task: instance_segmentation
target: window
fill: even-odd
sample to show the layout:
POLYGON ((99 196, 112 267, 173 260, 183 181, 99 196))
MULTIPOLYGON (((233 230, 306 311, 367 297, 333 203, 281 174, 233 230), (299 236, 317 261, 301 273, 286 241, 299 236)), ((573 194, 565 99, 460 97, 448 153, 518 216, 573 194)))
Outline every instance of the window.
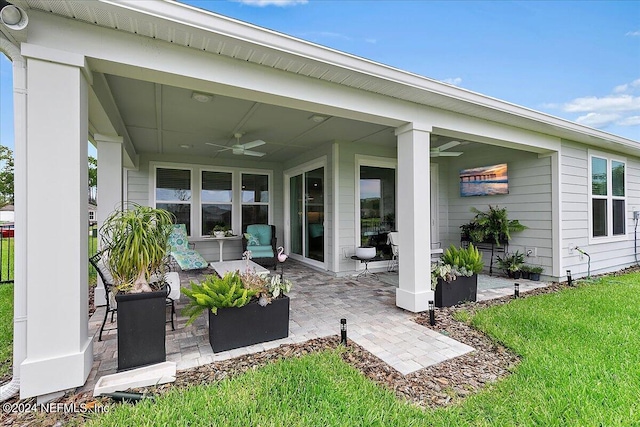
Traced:
POLYGON ((232 229, 232 213, 233 201, 232 172, 222 172, 202 171, 202 178, 201 202, 202 206, 202 235, 207 235, 218 225, 232 229))
POLYGON ((192 197, 191 186, 191 171, 180 169, 157 168, 156 173, 155 193, 156 207, 167 210, 175 215, 177 224, 185 223, 189 236, 191 233, 191 201, 192 197))
POLYGON ((595 238, 621 236, 625 235, 626 190, 625 186, 626 180, 626 169, 625 160, 613 159, 597 154, 590 156, 590 174, 591 184, 590 188, 591 208, 591 236, 595 238))
POLYGON ((270 198, 269 189, 269 179, 268 175, 256 174, 242 174, 242 231, 247 225, 254 224, 269 224, 269 219, 268 215, 270 198))
POLYGON ((172 212, 176 217, 176 223, 184 223, 191 238, 209 235, 216 225, 225 226, 237 234, 241 233, 241 227, 254 223, 262 223, 269 224, 270 206, 273 196, 270 187, 272 180, 272 171, 257 169, 243 170, 235 168, 198 165, 185 166, 162 163, 151 163, 151 170, 156 173, 149 180, 150 191, 149 200, 155 200, 155 206, 172 212))

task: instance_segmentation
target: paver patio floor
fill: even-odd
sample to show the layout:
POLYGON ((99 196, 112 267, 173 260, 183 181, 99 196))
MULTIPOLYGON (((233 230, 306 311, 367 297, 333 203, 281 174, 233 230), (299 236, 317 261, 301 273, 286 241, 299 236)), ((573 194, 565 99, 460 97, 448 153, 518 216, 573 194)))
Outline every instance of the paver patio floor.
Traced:
MULTIPOLYGON (((415 314, 396 307, 395 300, 396 286, 374 277, 361 278, 357 280, 353 277, 338 277, 312 269, 300 263, 288 260, 284 277, 293 281, 294 286, 290 294, 290 314, 289 337, 279 340, 214 354, 209 344, 207 316, 203 315, 190 326, 185 326, 187 318, 179 314, 186 301, 184 295, 177 307, 178 319, 175 332, 167 325, 166 349, 168 361, 175 361, 179 370, 275 348, 282 344, 304 342, 310 339, 340 334, 340 318, 346 318, 349 338, 391 366, 404 375, 474 350, 470 347, 411 321, 415 314)), ((97 332, 104 314, 104 307, 99 307, 90 320, 90 333, 94 334, 94 365, 83 390, 91 390, 101 376, 115 373, 117 368, 117 342, 115 330, 104 332, 102 342, 97 341, 97 332)), ((505 287, 479 292, 479 300, 492 298, 513 293, 513 285, 505 282, 505 287)), ((211 269, 201 272, 180 272, 183 287, 191 280, 200 280, 204 274, 214 274, 211 269)))

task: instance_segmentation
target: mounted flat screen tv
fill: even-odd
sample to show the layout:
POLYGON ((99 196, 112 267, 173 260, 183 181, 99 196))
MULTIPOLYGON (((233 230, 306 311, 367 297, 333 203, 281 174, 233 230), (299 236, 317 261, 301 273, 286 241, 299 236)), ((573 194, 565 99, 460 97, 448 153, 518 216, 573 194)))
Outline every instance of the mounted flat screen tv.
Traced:
POLYGON ((461 197, 498 195, 509 194, 508 186, 507 163, 461 170, 459 175, 460 181, 460 191, 461 197))

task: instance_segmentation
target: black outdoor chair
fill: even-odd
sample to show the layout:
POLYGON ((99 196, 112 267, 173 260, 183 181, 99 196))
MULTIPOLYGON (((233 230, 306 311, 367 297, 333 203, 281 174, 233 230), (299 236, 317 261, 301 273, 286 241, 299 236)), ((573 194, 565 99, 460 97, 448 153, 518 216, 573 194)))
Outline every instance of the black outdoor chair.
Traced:
MULTIPOLYGON (((106 306, 105 315, 99 333, 99 341, 102 341, 102 336, 108 316, 111 314, 111 323, 114 323, 114 316, 117 312, 117 306, 114 293, 112 291, 114 287, 113 283, 113 279, 105 263, 105 251, 101 251, 88 258, 91 264, 95 269, 99 275, 104 285, 105 292, 106 306)), ((168 297, 171 293, 171 287, 167 282, 167 294, 166 305, 171 308, 171 316, 167 323, 171 322, 172 330, 175 330, 174 318, 176 317, 175 304, 174 298, 168 297)), ((110 328, 109 330, 118 329, 116 328, 110 328)))

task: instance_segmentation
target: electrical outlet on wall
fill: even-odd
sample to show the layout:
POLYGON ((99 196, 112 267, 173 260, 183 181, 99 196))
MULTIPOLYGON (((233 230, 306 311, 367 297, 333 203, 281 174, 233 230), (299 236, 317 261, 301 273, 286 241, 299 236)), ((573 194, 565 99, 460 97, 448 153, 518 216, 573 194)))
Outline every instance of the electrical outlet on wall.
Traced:
POLYGON ((573 255, 574 253, 574 252, 576 245, 573 243, 569 243, 568 248, 568 250, 569 254, 573 255))
POLYGON ((537 257, 537 247, 525 247, 524 250, 526 257, 534 258, 537 257))

